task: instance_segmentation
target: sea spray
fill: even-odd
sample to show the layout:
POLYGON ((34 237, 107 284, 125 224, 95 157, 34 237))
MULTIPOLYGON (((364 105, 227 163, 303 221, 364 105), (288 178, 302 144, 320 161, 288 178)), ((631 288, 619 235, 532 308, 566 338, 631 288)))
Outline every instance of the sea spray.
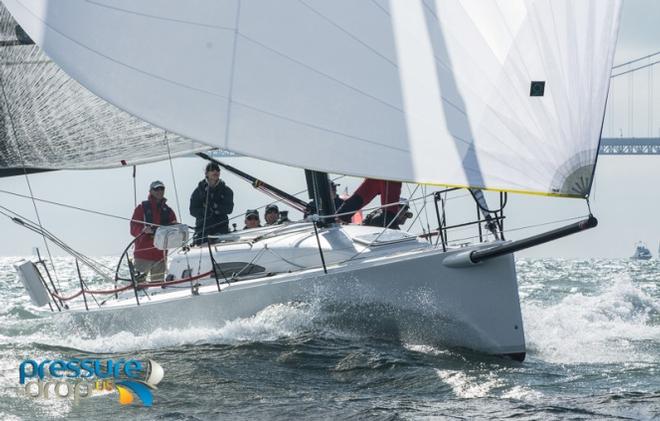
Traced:
POLYGON ((640 361, 650 361, 658 357, 646 352, 643 345, 644 341, 660 341, 660 326, 651 324, 651 320, 660 310, 656 299, 650 296, 625 273, 619 272, 609 280, 605 280, 596 288, 583 288, 579 291, 572 292, 556 303, 549 304, 540 300, 523 301, 522 308, 527 338, 528 346, 538 357, 548 361, 568 363, 591 362, 610 363, 640 361))

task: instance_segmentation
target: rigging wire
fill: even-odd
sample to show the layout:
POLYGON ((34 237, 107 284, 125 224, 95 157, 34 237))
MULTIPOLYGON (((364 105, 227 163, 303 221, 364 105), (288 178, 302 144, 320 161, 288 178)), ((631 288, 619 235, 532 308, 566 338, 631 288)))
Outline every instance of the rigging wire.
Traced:
MULTIPOLYGON (((33 199, 39 202, 62 207, 79 211, 106 217, 130 222, 133 219, 126 217, 112 214, 95 210, 44 199, 39 198, 35 196, 33 197, 26 195, 1 189, 0 192, 5 194, 26 199, 33 199)), ((446 199, 448 201, 469 196, 469 193, 453 196, 446 199)), ((434 193, 430 193, 418 198, 409 201, 412 202, 419 200, 423 200, 434 195, 434 193)), ((230 221, 235 220, 243 216, 242 214, 239 214, 229 218, 230 221)), ((367 208, 363 208, 362 211, 370 211, 379 208, 378 206, 367 208)), ((294 194, 296 196, 306 192, 306 188, 294 194)), ((264 209, 266 205, 256 208, 258 210, 264 209)), ((342 216, 348 213, 344 213, 342 214, 337 214, 334 216, 342 216)), ((333 179, 338 180, 344 176, 333 179)), ((144 221, 136 221, 140 223, 144 221)), ((157 226, 159 224, 152 224, 157 226)))
MULTIPOLYGON (((575 220, 583 217, 574 217, 538 224, 528 225, 507 230, 507 232, 511 232, 526 229, 547 225, 554 224, 561 222, 575 220)), ((89 288, 85 288, 85 293, 110 294, 127 290, 133 288, 132 284, 124 287, 110 290, 89 290, 89 288)), ((185 279, 173 281, 167 281, 155 284, 149 284, 147 287, 165 286, 192 281, 193 278, 186 278, 185 279)), ((58 294, 53 296, 66 300, 75 298, 82 295, 83 291, 80 291, 73 295, 68 297, 62 296, 58 294)), ((270 252, 277 257, 283 258, 273 251, 267 248, 263 248, 255 257, 254 261, 265 252, 270 252)), ((477 236, 472 236, 454 240, 454 242, 477 238, 477 236)), ((211 274, 211 272, 206 272, 208 273, 196 275, 193 279, 198 279, 211 274)), ((344 262, 346 262, 353 259, 363 252, 363 250, 344 262)), ((413 193, 413 200, 423 200, 423 198, 414 198, 417 188, 413 193)), ((384 229, 374 240, 374 243, 385 231, 384 229)), ((353 247, 348 247, 345 249, 350 249, 353 247)), ((316 252, 312 252, 310 254, 316 254, 316 252)), ((400 208, 399 213, 402 212, 400 208)), ((247 265, 241 271, 247 267, 247 265)))
POLYGON ((136 177, 136 165, 133 165, 132 172, 133 192, 134 204, 134 208, 138 207, 137 206, 137 196, 136 177))
MULTIPOLYGON (((206 234, 206 242, 208 243, 209 239, 206 230, 206 225, 208 206, 209 204, 210 186, 208 182, 208 179, 205 171, 206 193, 205 204, 203 207, 204 214, 201 234, 201 238, 199 240, 203 242, 206 234)), ((200 252, 200 254, 197 271, 199 273, 201 270, 201 266, 202 256, 200 252)), ((229 228, 229 221, 227 221, 228 226, 229 228)))
MULTIPOLYGON (((426 235, 427 231, 423 225, 423 223, 421 219, 421 211, 425 211, 428 202, 425 199, 421 207, 417 213, 415 219, 411 222, 411 226, 405 231, 409 233, 412 228, 412 225, 418 220, 419 220, 421 229, 422 229, 422 233, 426 235)), ((427 222, 427 227, 428 225, 428 220, 427 222)))
MULTIPOLYGON (((165 129, 164 134, 164 138, 167 149, 169 165, 172 178, 178 214, 182 221, 183 215, 181 209, 180 202, 175 174, 169 141, 167 134, 168 133, 165 129)), ((189 258, 187 253, 185 253, 186 262, 187 268, 191 269, 190 268, 190 263, 189 258)))
MULTIPOLYGON (((419 220, 420 227, 423 233, 426 233, 422 220, 418 217, 421 215, 421 211, 414 200, 412 190, 411 192, 410 184, 406 182, 406 187, 408 191, 408 195, 411 200, 408 202, 413 204, 415 213, 417 215, 410 225, 406 232, 409 232, 412 228, 415 222, 419 220)), ((422 208, 423 209, 426 205, 426 199, 422 208)), ((424 195, 425 191, 423 190, 422 194, 424 195)), ((423 189, 426 187, 424 185, 423 189)))
POLYGON ((88 257, 69 246, 66 243, 42 226, 1 205, 0 208, 0 214, 8 217, 25 228, 47 238, 64 251, 77 258, 102 277, 109 280, 111 278, 97 267, 98 266, 104 267, 105 269, 112 270, 112 269, 88 257))
MULTIPOLYGON (((166 287, 202 278, 211 275, 212 271, 208 271, 191 277, 178 280, 157 282, 144 285, 145 288, 162 287, 166 287)), ((575 216, 577 217, 566 218, 542 223, 523 226, 506 230, 507 233, 554 224, 581 219, 586 216, 575 216)), ((106 290, 93 290, 85 289, 84 293, 95 294, 113 294, 117 292, 122 292, 133 288, 132 284, 123 287, 106 290)), ((268 248, 264 248, 254 257, 258 257, 267 251, 274 255, 291 264, 302 268, 301 266, 288 261, 280 256, 272 250, 268 248)), ((83 294, 82 290, 68 297, 57 294, 51 294, 56 298, 64 300, 70 300, 83 294)), ((453 241, 453 243, 478 238, 478 236, 471 236, 460 238, 453 241)), ((355 258, 363 252, 367 247, 365 248, 347 260, 343 261, 343 264, 355 258)), ((354 247, 337 248, 336 250, 349 250, 354 247)), ((314 251, 307 254, 301 256, 315 255, 318 251, 314 251)), ((383 230, 372 243, 376 241, 385 230, 383 230)), ((242 270, 249 266, 248 263, 242 270)), ((310 270, 312 267, 308 267, 310 270)))
MULTIPOLYGON (((404 208, 403 206, 399 206, 399 210, 395 216, 383 230, 377 235, 375 239, 371 241, 369 245, 364 247, 359 251, 348 259, 343 262, 347 262, 352 260, 358 256, 364 251, 371 245, 375 244, 382 235, 382 234, 386 232, 386 229, 390 227, 399 217, 402 212, 403 212, 404 208)), ((414 190, 412 194, 414 196, 418 189, 419 189, 420 185, 418 184, 414 190)), ((381 207, 398 205, 398 202, 393 204, 389 204, 381 207)))
POLYGON ((177 205, 177 210, 181 219, 183 216, 181 210, 176 179, 171 152, 169 142, 167 135, 167 131, 164 131, 164 139, 167 149, 169 166, 173 182, 176 203, 177 205))
MULTIPOLYGON (((509 233, 523 230, 527 229, 536 228, 549 225, 578 220, 583 219, 589 215, 578 216, 567 218, 536 224, 522 226, 508 229, 504 230, 505 233, 509 234, 509 233)), ((453 244, 454 243, 461 241, 474 239, 478 238, 478 234, 477 236, 472 236, 460 238, 453 240, 453 244)))
MULTIPOLYGON (((20 143, 17 143, 17 147, 16 149, 19 155, 25 178, 28 188, 39 226, 42 226, 41 218, 35 201, 33 192, 22 152, 21 153, 20 143)), ((17 139, 19 138, 16 132, 16 126, 13 117, 13 115, 9 108, 10 103, 7 96, 4 84, 0 78, 0 85, 5 103, 7 104, 7 113, 14 137, 17 139)), ((50 249, 47 241, 45 235, 41 235, 53 270, 53 273, 59 289, 61 288, 59 280, 50 249)))
POLYGON ((33 199, 39 202, 76 210, 83 212, 104 216, 111 218, 118 219, 126 221, 132 221, 132 219, 126 217, 89 209, 76 206, 70 205, 63 203, 29 196, 18 193, 0 189, 0 193, 2 193, 13 196, 28 199, 33 199))
POLYGON ((429 198, 428 194, 429 186, 423 186, 422 189, 422 196, 424 200, 424 207, 423 205, 425 220, 427 231, 431 231, 430 224, 429 211, 429 207, 427 206, 429 202, 428 198, 429 198))

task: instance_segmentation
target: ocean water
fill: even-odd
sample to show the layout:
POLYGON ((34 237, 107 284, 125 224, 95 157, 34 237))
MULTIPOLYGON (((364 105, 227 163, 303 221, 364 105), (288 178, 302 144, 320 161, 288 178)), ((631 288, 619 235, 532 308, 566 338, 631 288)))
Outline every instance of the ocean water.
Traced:
MULTIPOLYGON (((520 363, 463 350, 426 345, 385 342, 351 332, 344 332, 325 322, 329 316, 312 304, 273 305, 251 318, 234 320, 218 328, 160 329, 139 337, 125 331, 111 335, 93 334, 31 305, 11 265, 21 258, 0 257, 0 420, 77 419, 201 420, 214 419, 500 419, 541 420, 564 419, 660 419, 660 261, 535 259, 517 261, 522 309, 528 348, 527 361, 520 363), (120 358, 154 359, 165 368, 165 377, 156 390, 153 407, 119 404, 116 391, 77 401, 62 398, 36 399, 26 397, 18 384, 18 365, 23 359, 120 358)), ((75 285, 73 261, 60 257, 54 262, 63 287, 75 285)), ((114 259, 104 257, 103 262, 113 266, 114 259)))

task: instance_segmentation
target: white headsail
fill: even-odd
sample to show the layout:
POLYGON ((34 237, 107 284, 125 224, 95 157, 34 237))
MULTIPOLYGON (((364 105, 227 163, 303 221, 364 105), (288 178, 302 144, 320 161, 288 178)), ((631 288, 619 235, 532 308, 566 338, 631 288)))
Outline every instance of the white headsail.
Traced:
POLYGON ((337 173, 405 181, 579 197, 589 194, 598 146, 618 28, 620 0, 436 0, 197 0, 193 1, 161 0, 68 0, 2 0, 30 36, 74 79, 111 103, 155 125, 208 144, 274 162, 337 173))

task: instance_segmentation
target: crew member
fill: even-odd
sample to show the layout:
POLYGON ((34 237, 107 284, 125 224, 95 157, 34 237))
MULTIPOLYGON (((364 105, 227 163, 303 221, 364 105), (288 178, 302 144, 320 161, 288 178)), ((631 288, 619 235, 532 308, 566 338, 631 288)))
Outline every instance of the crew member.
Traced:
POLYGON ((228 216, 233 210, 234 205, 233 198, 233 192, 220 177, 220 168, 218 164, 214 163, 209 163, 205 169, 205 178, 199 182, 197 187, 193 192, 190 199, 190 214, 196 218, 196 222, 194 238, 194 244, 198 245, 208 241, 208 235, 229 234, 228 216))
POLYGON ((245 218, 245 223, 244 230, 247 229, 251 229, 261 227, 259 213, 256 209, 249 209, 246 211, 245 218))
MULTIPOLYGON (((337 187, 341 184, 337 184, 332 181, 330 183, 332 199, 333 199, 335 206, 335 210, 340 208, 344 202, 344 200, 340 198, 337 194, 337 187)), ((315 201, 311 200, 307 205, 304 215, 304 219, 305 218, 310 215, 314 214, 318 212, 316 206, 315 201)))
MULTIPOLYGON (((408 219, 413 217, 412 213, 409 209, 409 204, 407 199, 401 198, 400 203, 399 201, 400 208, 394 221, 389 226, 390 229, 400 229, 400 226, 405 224, 408 219)), ((385 208, 378 208, 369 213, 362 222, 362 225, 385 227, 387 227, 389 223, 384 217, 385 208)))
POLYGON ((265 219, 265 225, 267 226, 274 225, 278 224, 278 222, 280 218, 279 210, 276 204, 270 204, 266 206, 265 211, 264 217, 265 219))
POLYGON ((365 179, 353 195, 344 201, 343 205, 337 209, 337 214, 340 214, 339 219, 345 223, 349 223, 354 213, 370 202, 379 194, 381 201, 381 206, 384 211, 381 216, 379 221, 381 226, 387 226, 392 222, 391 228, 396 225, 397 229, 399 224, 395 221, 399 208, 400 195, 402 186, 401 182, 375 179, 365 179))
POLYGON ((155 181, 150 184, 149 197, 134 209, 130 224, 130 231, 132 236, 136 238, 134 246, 134 268, 138 273, 138 283, 146 280, 148 274, 152 282, 162 281, 167 270, 167 257, 165 251, 157 249, 154 245, 154 234, 157 226, 176 224, 176 216, 174 212, 167 204, 164 196, 165 186, 161 181, 155 181))

